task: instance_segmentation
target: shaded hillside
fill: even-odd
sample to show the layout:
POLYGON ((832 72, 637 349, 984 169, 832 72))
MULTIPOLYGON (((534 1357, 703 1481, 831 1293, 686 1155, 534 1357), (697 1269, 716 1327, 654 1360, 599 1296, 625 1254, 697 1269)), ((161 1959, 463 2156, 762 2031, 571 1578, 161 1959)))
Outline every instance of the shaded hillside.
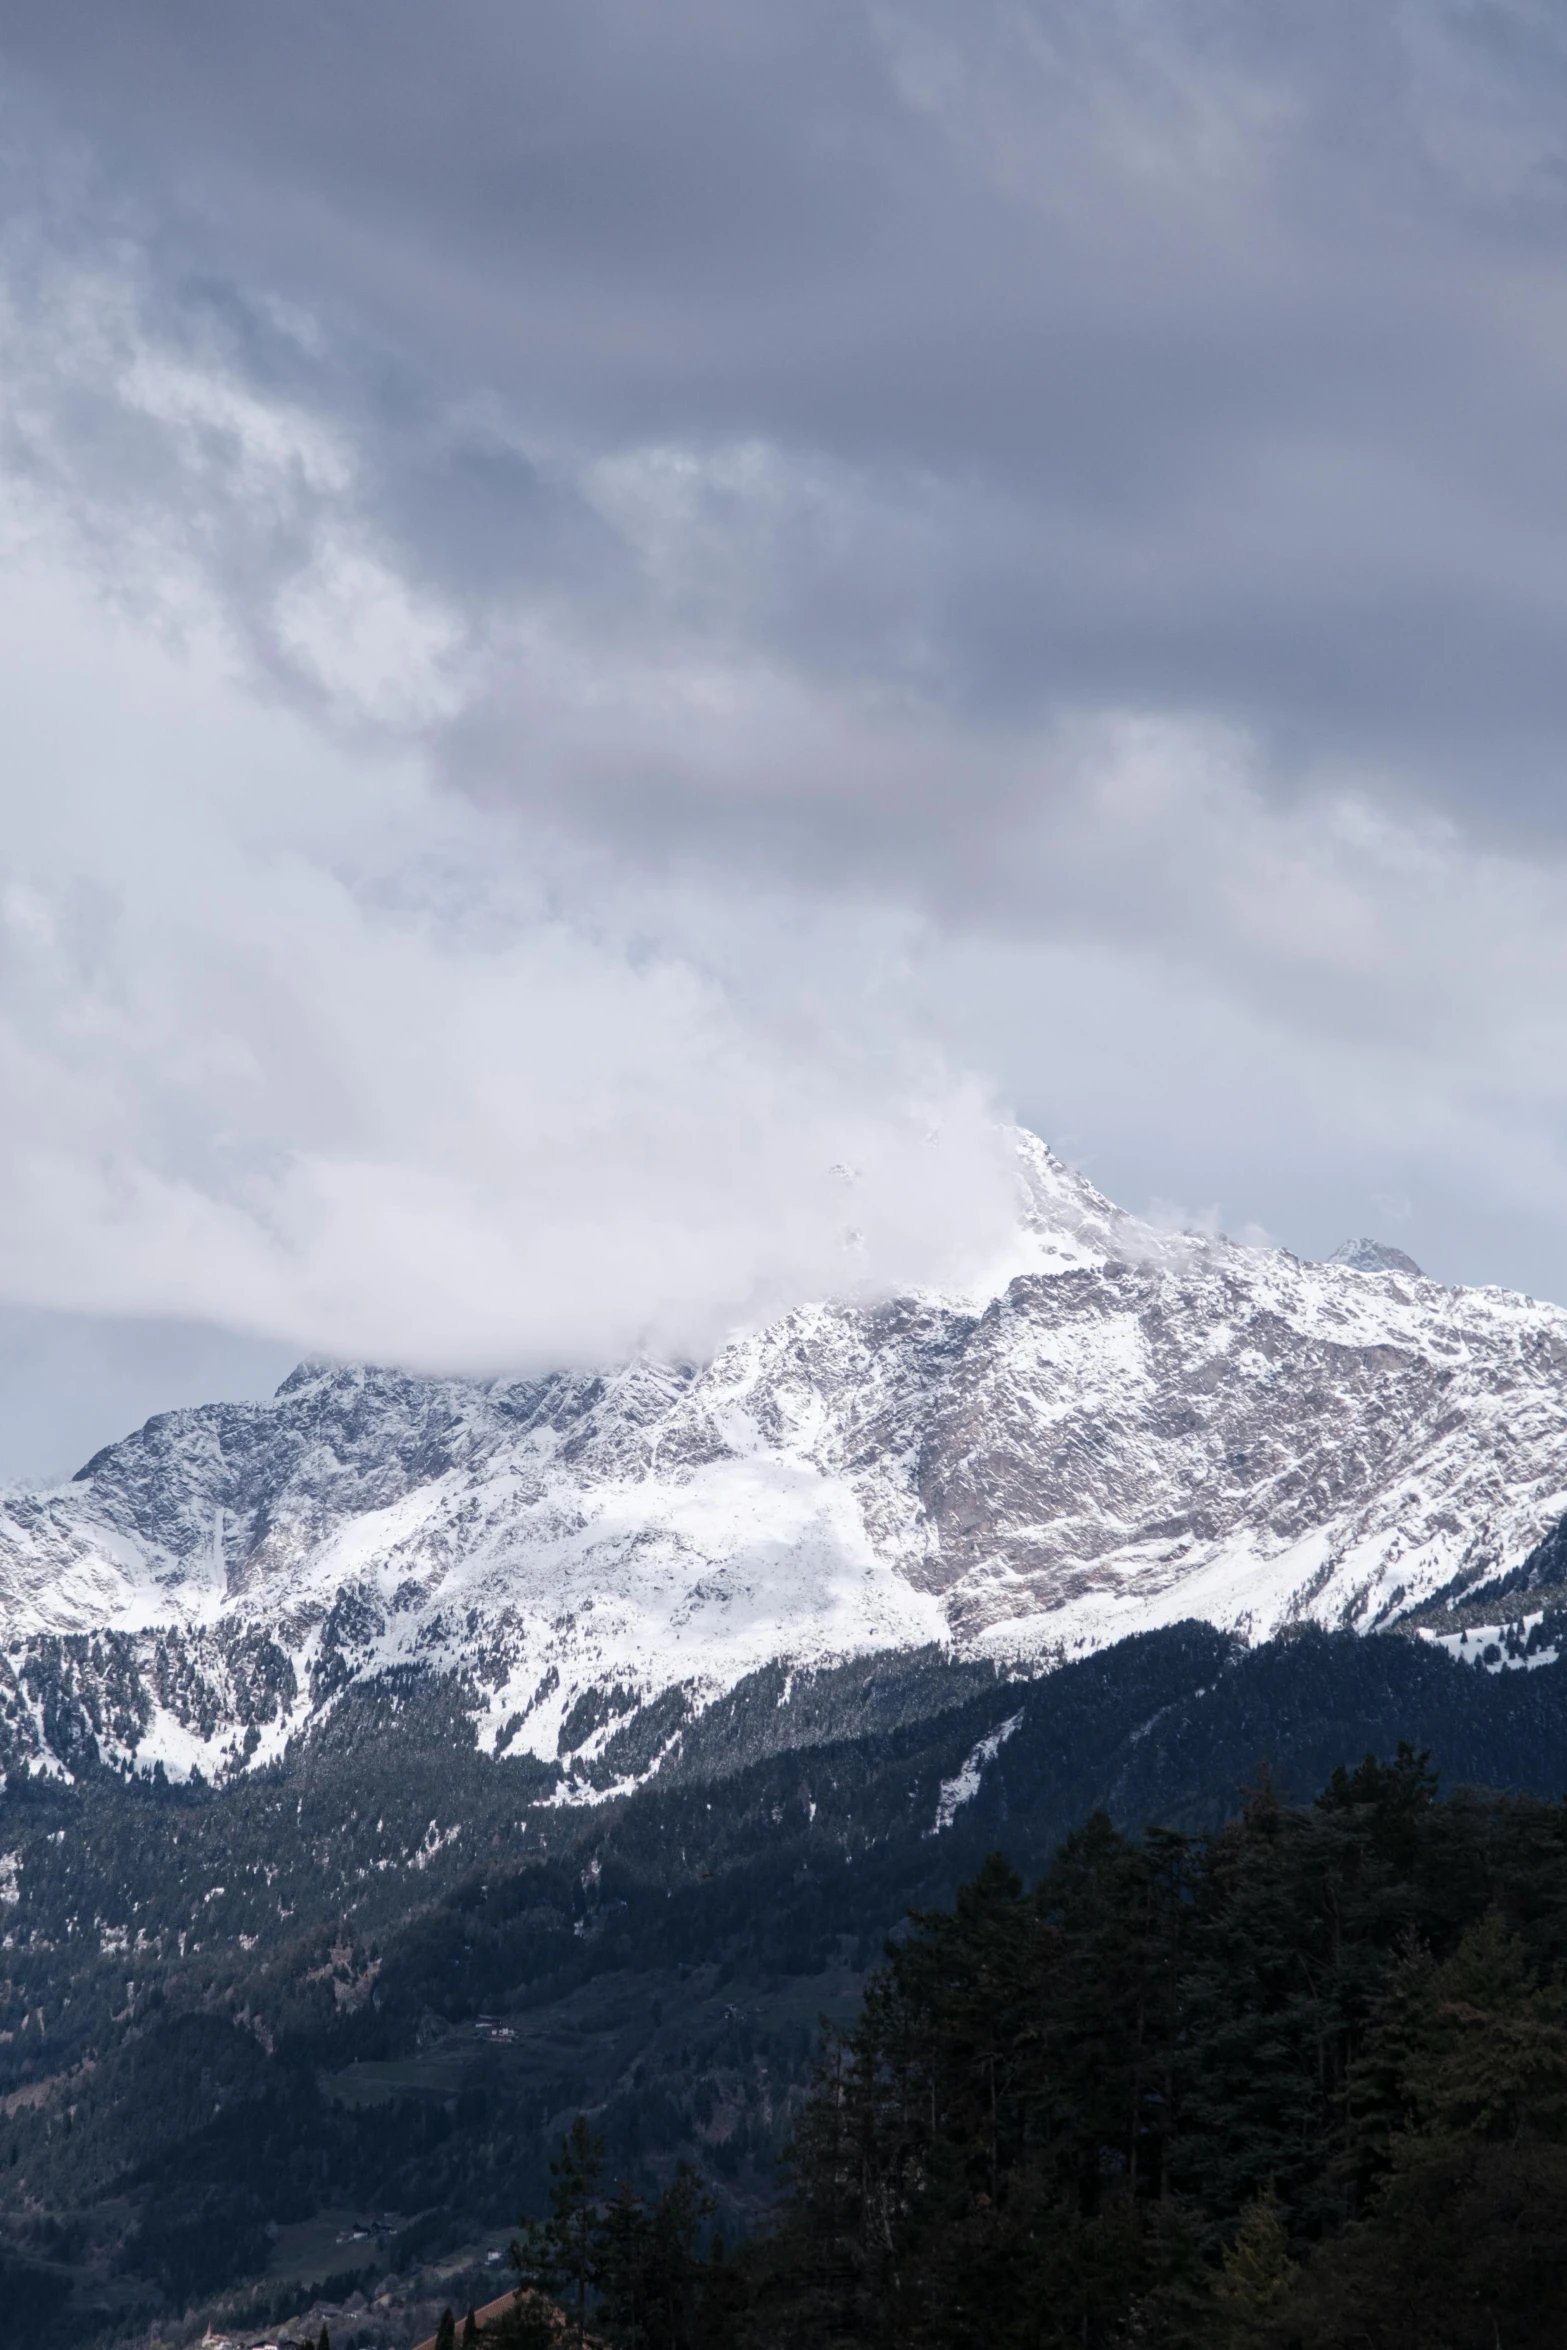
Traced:
POLYGON ((1076 1822, 1100 1805, 1131 1831, 1154 1819, 1197 1831, 1230 1817, 1265 1765, 1281 1789, 1304 1795, 1340 1762, 1408 1740, 1429 1748, 1444 1778, 1555 1795, 1567 1785, 1563 1667, 1489 1676, 1411 1640, 1303 1634, 1247 1652, 1205 1625, 1144 1636, 1031 1683, 936 1671, 928 1655, 837 1671, 787 1693, 760 1678, 713 1724, 711 1763, 594 1809, 539 1802, 540 1766, 478 1755, 457 1697, 437 1685, 361 1690, 276 1770, 217 1791, 129 1787, 110 1776, 18 1785, 0 1803, 8 1891, 0 2085, 12 2093, 9 2146, 0 2147, 0 2213, 18 2251, 66 2250, 78 2332, 172 2307, 267 2266, 317 2210, 360 2204, 391 2216, 378 2258, 412 2261, 506 2221, 543 2190, 547 2146, 576 2110, 593 2110, 621 2169, 656 2179, 684 2152, 700 2162, 734 2221, 772 2195, 772 2162, 807 2079, 819 2012, 849 2013, 865 1970, 908 1908, 942 1904, 996 1846, 1033 1876, 1076 1822), (798 1707, 801 1744, 780 1745, 779 1722, 798 1707))

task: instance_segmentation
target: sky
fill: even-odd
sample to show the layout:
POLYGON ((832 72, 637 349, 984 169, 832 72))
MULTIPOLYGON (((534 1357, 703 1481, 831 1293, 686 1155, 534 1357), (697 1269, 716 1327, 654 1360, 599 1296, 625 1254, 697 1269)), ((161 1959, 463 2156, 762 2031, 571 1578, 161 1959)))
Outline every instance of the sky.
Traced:
POLYGON ((707 1351, 729 1330, 806 1298, 968 1277, 1008 1216, 1004 1123, 1028 1124, 1128 1208, 1318 1255, 1363 1232, 1400 1245, 1438 1277, 1567 1298, 1567 18, 1544 0, 830 0, 442 0, 7 0, 0 53, 0 1477, 57 1475, 154 1409, 267 1389, 306 1354, 479 1372, 707 1351))

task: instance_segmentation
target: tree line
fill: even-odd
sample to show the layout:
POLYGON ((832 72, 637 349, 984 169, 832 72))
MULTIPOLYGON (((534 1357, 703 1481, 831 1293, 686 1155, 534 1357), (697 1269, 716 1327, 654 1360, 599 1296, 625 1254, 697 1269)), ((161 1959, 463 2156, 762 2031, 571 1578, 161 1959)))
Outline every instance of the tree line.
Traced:
POLYGON ((563 2332, 628 2350, 1101 2350, 1118 2344, 1252 2350, 1535 2350, 1567 2331, 1567 1805, 1468 1791, 1440 1801, 1426 1758, 1401 1747, 1395 1761, 1339 1770, 1313 1805, 1291 1807, 1260 1783, 1239 1818, 1216 1833, 1123 1835, 1100 1813, 1069 1837, 1031 1890, 998 1855, 960 1889, 953 1907, 914 1914, 868 1982, 857 2022, 827 2040, 785 2158, 783 2197, 773 2226, 736 2250, 713 2239, 701 2182, 684 2166, 659 2196, 606 2186, 601 2145, 579 2120, 553 2162, 550 2208, 518 2237, 518 2336, 559 2343, 563 2332))

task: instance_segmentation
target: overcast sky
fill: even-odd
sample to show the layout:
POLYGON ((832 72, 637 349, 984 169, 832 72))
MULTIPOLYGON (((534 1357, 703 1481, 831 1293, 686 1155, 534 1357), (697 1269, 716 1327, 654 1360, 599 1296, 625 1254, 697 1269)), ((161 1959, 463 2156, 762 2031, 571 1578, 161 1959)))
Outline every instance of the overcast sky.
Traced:
POLYGON ((265 1388, 306 1351, 485 1369, 709 1347, 727 1326, 827 1289, 945 1278, 982 1257, 1006 1208, 995 1124, 1018 1116, 1127 1205, 1325 1253, 1352 1232, 1393 1240, 1441 1277, 1567 1295, 1567 19, 1549 0, 769 0, 3 0, 0 22, 0 684, 6 800, 0 938, 0 1474, 50 1474, 160 1405, 265 1388))

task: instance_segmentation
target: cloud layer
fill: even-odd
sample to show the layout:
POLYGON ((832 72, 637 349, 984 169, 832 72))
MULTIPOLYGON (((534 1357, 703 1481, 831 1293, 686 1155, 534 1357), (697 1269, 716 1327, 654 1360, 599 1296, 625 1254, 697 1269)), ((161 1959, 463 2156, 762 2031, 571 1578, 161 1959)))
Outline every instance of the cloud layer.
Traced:
MULTIPOLYGON (((1246 724, 1281 762, 1374 759, 1467 803, 1483 758, 1491 812, 1554 826, 1561 717, 1559 414, 1567 44, 1554 11, 1519 0, 1425 8, 1178 0, 1084 11, 1054 0, 787 9, 678 0, 653 18, 622 0, 516 10, 459 0, 436 17, 405 0, 245 9, 234 0, 135 0, 107 26, 75 0, 8 11, 17 181, 48 186, 62 234, 137 249, 168 331, 225 350, 248 378, 330 413, 360 449, 378 521, 411 570, 487 620, 508 595, 588 608, 593 625, 750 647, 825 679, 1014 719, 1066 706, 1179 709, 1246 724)), ((866 803, 896 815, 884 775, 836 792, 817 847, 835 853, 866 803)), ((939 853, 940 825, 905 829, 906 862, 939 853)))

